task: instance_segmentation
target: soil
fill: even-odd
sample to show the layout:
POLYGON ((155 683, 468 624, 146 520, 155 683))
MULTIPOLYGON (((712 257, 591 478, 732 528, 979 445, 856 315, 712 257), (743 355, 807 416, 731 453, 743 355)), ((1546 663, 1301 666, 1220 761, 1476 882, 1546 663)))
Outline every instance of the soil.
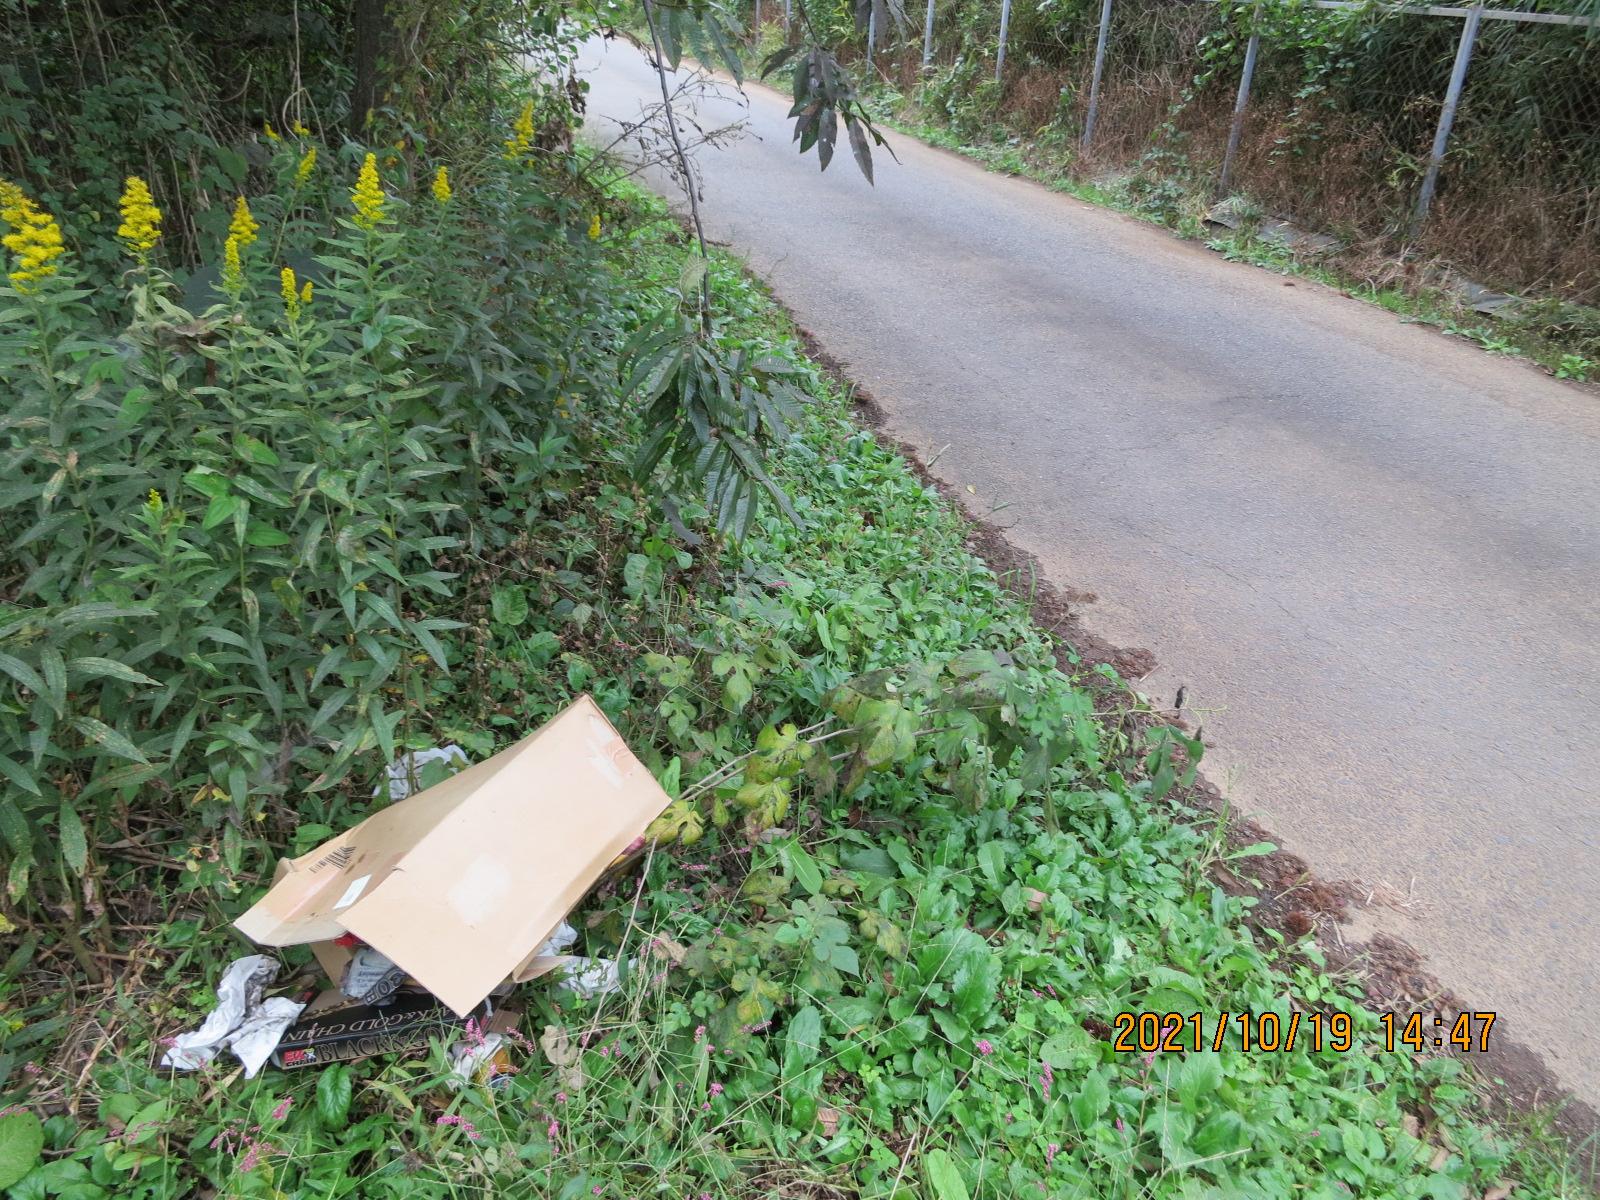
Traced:
MULTIPOLYGON (((1407 1013, 1419 1011, 1451 1019, 1461 1011, 1481 1011, 1447 991, 1428 971, 1423 953, 1380 931, 1363 941, 1347 940, 1341 932, 1357 910, 1382 906, 1387 900, 1355 882, 1321 879, 1303 858, 1281 849, 1214 864, 1211 875, 1226 892, 1257 899, 1247 921, 1256 931, 1276 930, 1291 944, 1311 934, 1330 971, 1360 981, 1371 1009, 1407 1013)), ((1036 624, 1057 638, 1059 667, 1081 685, 1114 694, 1130 710, 1122 719, 1137 728, 1167 722, 1194 734, 1180 715, 1181 701, 1166 711, 1133 710, 1132 697, 1092 668, 1103 663, 1112 666, 1122 680, 1136 682, 1154 669, 1157 657, 1147 648, 1114 646, 1087 628, 1083 609, 1097 600, 1095 594, 1048 581, 1036 558, 1012 545, 1002 529, 970 515, 957 489, 935 478, 922 463, 915 448, 892 436, 881 406, 852 380, 790 312, 789 316, 809 354, 852 399, 859 419, 912 467, 924 485, 937 490, 969 522, 968 547, 990 567, 1007 590, 1029 608, 1036 624)), ((1600 1144, 1600 1113, 1566 1093, 1534 1050, 1518 1039, 1516 1025, 1497 1018, 1487 1052, 1463 1056, 1477 1076, 1489 1112, 1512 1121, 1542 1113, 1571 1149, 1577 1170, 1591 1187, 1600 1188, 1600 1165, 1593 1148, 1600 1144)), ((1279 839, 1232 807, 1216 786, 1198 773, 1190 786, 1173 788, 1166 801, 1191 819, 1216 820, 1222 827, 1230 850, 1279 839)))

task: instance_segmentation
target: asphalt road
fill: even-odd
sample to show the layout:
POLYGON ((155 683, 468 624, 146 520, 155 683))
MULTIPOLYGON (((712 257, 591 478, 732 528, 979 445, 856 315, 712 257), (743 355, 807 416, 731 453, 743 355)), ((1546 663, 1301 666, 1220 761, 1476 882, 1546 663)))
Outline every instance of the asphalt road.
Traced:
MULTIPOLYGON (((1165 704, 1185 684, 1189 714, 1207 729, 1209 777, 1326 878, 1366 881, 1391 901, 1363 911, 1360 925, 1386 929, 1426 953, 1430 970, 1473 1007, 1494 1010, 1577 1096, 1600 1105, 1600 732, 1600 398, 1326 289, 1234 263, 1145 225, 897 136, 898 166, 880 150, 875 189, 857 174, 845 147, 825 175, 790 143, 786 97, 758 87, 698 105, 703 126, 748 119, 748 132, 730 147, 700 152, 708 235, 738 251, 886 413, 889 426, 1041 566, 1052 583, 1098 596, 1083 612, 1089 628, 1116 645, 1149 647, 1160 663, 1139 687, 1165 704)), ((591 43, 584 54, 593 135, 607 140, 658 95, 654 73, 631 45, 591 43)))

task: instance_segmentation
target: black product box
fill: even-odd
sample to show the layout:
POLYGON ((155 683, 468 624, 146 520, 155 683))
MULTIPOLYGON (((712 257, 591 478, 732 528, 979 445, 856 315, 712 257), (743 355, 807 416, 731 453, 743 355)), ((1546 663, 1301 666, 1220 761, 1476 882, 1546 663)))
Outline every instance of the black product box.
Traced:
POLYGON ((412 988, 396 992, 391 1002, 380 1007, 352 1002, 328 1008, 315 1003, 283 1035, 270 1061, 286 1071, 386 1054, 413 1052, 426 1049, 432 1037, 455 1034, 474 1019, 483 1028, 493 1008, 487 1000, 462 1018, 428 992, 412 988))

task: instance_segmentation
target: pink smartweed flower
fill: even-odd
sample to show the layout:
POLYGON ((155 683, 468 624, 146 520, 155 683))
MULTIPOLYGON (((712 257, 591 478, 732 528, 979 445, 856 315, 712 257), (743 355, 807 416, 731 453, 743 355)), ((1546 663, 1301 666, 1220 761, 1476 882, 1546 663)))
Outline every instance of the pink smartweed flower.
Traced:
POLYGON ((714 1098, 722 1094, 724 1090, 724 1086, 719 1082, 714 1082, 709 1085, 708 1091, 710 1096, 714 1098))
POLYGON ((1054 1158, 1059 1151, 1059 1145, 1053 1142, 1048 1144, 1046 1151, 1047 1166, 1052 1165, 1054 1158))
POLYGON ((294 1099, 292 1095, 288 1095, 281 1099, 271 1113, 271 1119, 277 1121, 282 1121, 291 1108, 294 1099))
POLYGON ((987 1056, 993 1053, 994 1049, 993 1044, 987 1039, 978 1039, 975 1044, 975 1048, 980 1056, 987 1056))
POLYGON ((1043 1070, 1039 1078, 1041 1086, 1043 1100, 1048 1103, 1050 1099, 1053 1082, 1053 1071, 1050 1065, 1047 1061, 1043 1063, 1043 1070))
POLYGON ((480 1140, 481 1134, 472 1122, 456 1114, 443 1114, 436 1118, 436 1125, 443 1126, 458 1126, 470 1140, 480 1140))

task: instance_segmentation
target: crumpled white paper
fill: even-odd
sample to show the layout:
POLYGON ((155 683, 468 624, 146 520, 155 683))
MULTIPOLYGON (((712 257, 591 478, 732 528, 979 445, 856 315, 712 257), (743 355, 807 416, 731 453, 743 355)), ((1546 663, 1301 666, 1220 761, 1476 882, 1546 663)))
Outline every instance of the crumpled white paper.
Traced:
POLYGON ((451 1087, 459 1089, 463 1085, 476 1081, 506 1040, 502 1034, 492 1033, 470 1041, 466 1038, 458 1039, 449 1052, 452 1073, 447 1081, 451 1087))
POLYGON ((244 1074, 247 1079, 254 1078, 276 1048, 285 1031, 298 1017, 306 1005, 286 997, 273 997, 266 1000, 249 1012, 242 1023, 229 1035, 227 1042, 230 1049, 244 1066, 244 1074))
MULTIPOLYGON (((461 768, 471 764, 465 751, 454 743, 418 751, 407 751, 386 767, 385 776, 390 801, 403 800, 412 794, 412 778, 420 778, 422 766, 437 761, 449 763, 457 762, 461 768)), ((373 791, 374 797, 382 793, 385 783, 380 783, 373 791)))
POLYGON ((562 965, 562 977, 556 986, 586 999, 616 991, 621 987, 618 961, 609 959, 577 957, 567 958, 562 965))
POLYGON ((241 957, 228 966, 217 986, 218 1003, 199 1028, 175 1037, 160 1065, 179 1070, 196 1070, 209 1064, 224 1046, 230 1047, 244 1065, 246 1077, 252 1079, 305 1005, 283 997, 262 1001, 262 992, 277 977, 279 962, 266 954, 241 957))
POLYGON ((545 942, 536 949, 535 955, 541 957, 560 955, 577 941, 577 930, 564 920, 545 942))

